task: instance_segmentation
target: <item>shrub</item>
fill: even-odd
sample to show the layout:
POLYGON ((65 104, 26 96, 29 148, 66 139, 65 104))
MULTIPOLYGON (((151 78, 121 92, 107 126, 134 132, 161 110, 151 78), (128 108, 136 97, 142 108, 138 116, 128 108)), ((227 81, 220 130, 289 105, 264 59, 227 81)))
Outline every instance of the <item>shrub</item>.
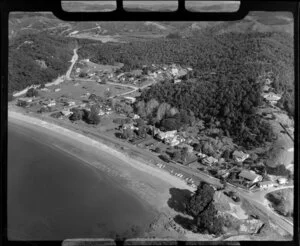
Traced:
POLYGON ((38 91, 36 89, 32 88, 30 88, 26 93, 26 97, 37 97, 38 95, 38 91))

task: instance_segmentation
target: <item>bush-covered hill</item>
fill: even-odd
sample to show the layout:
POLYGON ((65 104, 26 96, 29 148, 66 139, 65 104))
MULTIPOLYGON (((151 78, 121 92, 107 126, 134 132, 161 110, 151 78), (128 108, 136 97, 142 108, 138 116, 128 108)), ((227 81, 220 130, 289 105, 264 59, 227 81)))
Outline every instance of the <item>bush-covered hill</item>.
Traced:
POLYGON ((72 48, 75 46, 75 42, 69 39, 50 36, 45 33, 40 34, 26 34, 14 39, 10 40, 9 51, 8 76, 8 92, 12 93, 15 91, 21 90, 33 84, 42 84, 47 83, 66 72, 70 64, 69 62, 73 54, 72 48))

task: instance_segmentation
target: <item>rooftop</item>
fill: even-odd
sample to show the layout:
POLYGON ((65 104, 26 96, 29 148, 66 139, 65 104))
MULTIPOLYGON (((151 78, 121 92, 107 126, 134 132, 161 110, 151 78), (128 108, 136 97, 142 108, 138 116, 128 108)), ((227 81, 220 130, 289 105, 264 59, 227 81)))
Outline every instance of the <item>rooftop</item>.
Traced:
POLYGON ((239 177, 240 177, 244 178, 248 180, 252 180, 252 181, 256 179, 258 177, 259 177, 261 176, 255 173, 253 173, 249 171, 245 170, 244 170, 240 172, 239 177))

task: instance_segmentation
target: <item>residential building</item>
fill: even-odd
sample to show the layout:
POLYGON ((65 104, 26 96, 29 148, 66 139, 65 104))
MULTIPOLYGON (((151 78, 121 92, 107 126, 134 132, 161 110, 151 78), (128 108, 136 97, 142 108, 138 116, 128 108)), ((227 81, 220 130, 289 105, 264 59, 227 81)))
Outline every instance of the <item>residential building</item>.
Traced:
POLYGON ((281 95, 273 93, 274 92, 268 92, 270 93, 266 93, 262 95, 267 101, 272 102, 276 102, 281 99, 281 95))
POLYGON ((232 157, 236 160, 234 161, 240 162, 244 162, 248 157, 249 159, 249 154, 245 153, 241 151, 234 151, 232 155, 234 156, 232 157))
POLYGON ((158 129, 156 130, 158 130, 157 134, 157 138, 161 139, 159 140, 164 140, 166 138, 174 138, 177 132, 177 130, 170 131, 164 132, 163 132, 158 129))
POLYGON ((262 180, 262 176, 255 173, 256 172, 247 171, 249 170, 244 170, 239 173, 239 178, 251 184, 256 183, 262 180))
POLYGON ((102 116, 106 113, 104 111, 100 109, 98 115, 102 116))
POLYGON ((68 117, 73 114, 73 112, 68 110, 64 110, 60 112, 65 116, 68 117))
POLYGON ((46 105, 49 107, 55 106, 56 105, 56 101, 54 100, 50 100, 48 104, 46 105))
POLYGON ((132 97, 124 97, 126 101, 130 103, 134 103, 136 100, 136 98, 132 97))
POLYGON ((68 106, 75 106, 77 104, 73 101, 69 101, 68 104, 68 106))
POLYGON ((202 163, 210 166, 218 162, 219 161, 215 158, 211 156, 207 157, 205 157, 202 161, 202 163))
POLYGON ((139 115, 135 114, 133 115, 133 119, 139 119, 141 117, 139 115))
POLYGON ((260 182, 259 185, 260 188, 270 188, 274 186, 274 182, 272 181, 263 181, 265 182, 260 182))
POLYGON ((288 182, 287 178, 278 178, 277 181, 279 184, 287 184, 288 182))
POLYGON ((60 88, 57 88, 53 91, 57 92, 61 90, 60 88))

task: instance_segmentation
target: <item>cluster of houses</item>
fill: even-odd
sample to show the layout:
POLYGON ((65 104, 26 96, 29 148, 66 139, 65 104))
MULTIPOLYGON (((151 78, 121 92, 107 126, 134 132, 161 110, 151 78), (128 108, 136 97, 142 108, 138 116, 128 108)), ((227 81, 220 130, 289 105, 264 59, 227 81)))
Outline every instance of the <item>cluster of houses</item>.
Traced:
POLYGON ((269 78, 266 78, 265 80, 265 84, 263 86, 263 90, 262 97, 270 104, 274 106, 275 106, 280 99, 281 99, 281 95, 279 94, 274 93, 274 89, 269 85, 271 85, 273 81, 269 78))
MULTIPOLYGON (((118 74, 114 72, 102 71, 103 70, 95 71, 81 72, 85 69, 76 68, 75 76, 82 76, 83 73, 86 78, 95 80, 96 82, 105 84, 106 82, 110 82, 126 84, 139 85, 147 81, 152 82, 156 82, 166 80, 172 80, 176 83, 180 83, 182 79, 179 79, 193 69, 189 67, 183 68, 179 65, 175 64, 167 65, 163 64, 161 65, 153 64, 149 66, 143 65, 142 69, 136 69, 129 72, 123 72, 118 74)), ((88 62, 89 60, 87 59, 82 62, 88 62)))
POLYGON ((185 141, 185 139, 179 135, 177 134, 177 130, 164 132, 159 130, 160 129, 155 128, 154 130, 154 134, 153 135, 158 139, 171 146, 175 146, 180 144, 181 143, 185 141))

